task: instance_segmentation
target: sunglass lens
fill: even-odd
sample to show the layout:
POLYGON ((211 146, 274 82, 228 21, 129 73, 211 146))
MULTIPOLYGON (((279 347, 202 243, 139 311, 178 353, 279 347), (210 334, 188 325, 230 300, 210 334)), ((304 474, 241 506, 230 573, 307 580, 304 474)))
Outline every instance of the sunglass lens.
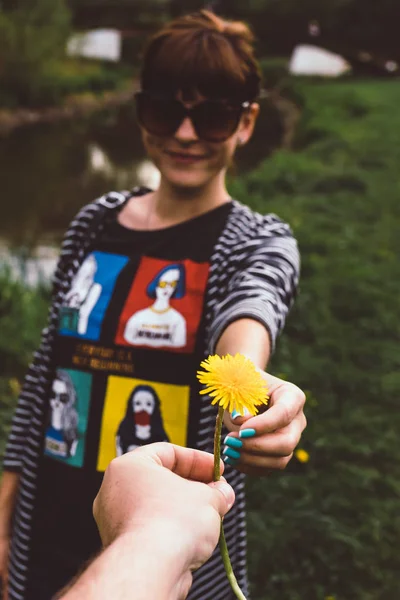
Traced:
POLYGON ((199 137, 205 140, 213 142, 219 142, 224 141, 232 135, 237 128, 242 110, 240 107, 233 107, 217 101, 206 101, 199 104, 193 111, 193 120, 199 137))
POLYGON ((163 98, 144 93, 140 93, 135 96, 137 116, 140 125, 150 133, 154 135, 165 136, 172 135, 178 127, 182 118, 182 110, 179 102, 171 98, 163 98))

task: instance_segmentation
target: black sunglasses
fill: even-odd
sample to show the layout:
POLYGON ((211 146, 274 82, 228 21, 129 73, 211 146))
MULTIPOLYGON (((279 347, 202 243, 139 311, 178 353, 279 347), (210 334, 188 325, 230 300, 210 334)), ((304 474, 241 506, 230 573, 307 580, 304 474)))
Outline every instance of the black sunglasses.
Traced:
POLYGON ((190 119, 199 139, 210 142, 222 142, 226 140, 235 132, 244 111, 250 107, 250 101, 237 104, 215 100, 208 100, 202 101, 191 108, 187 108, 182 102, 170 96, 164 96, 142 91, 135 94, 136 110, 139 124, 151 134, 159 136, 169 136, 174 134, 186 117, 190 119))

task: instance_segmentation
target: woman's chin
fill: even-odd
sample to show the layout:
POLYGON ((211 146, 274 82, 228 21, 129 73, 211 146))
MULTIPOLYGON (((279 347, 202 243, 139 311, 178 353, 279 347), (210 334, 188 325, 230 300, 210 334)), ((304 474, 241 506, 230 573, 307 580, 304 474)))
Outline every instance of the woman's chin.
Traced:
POLYGON ((188 192, 198 190, 203 188, 207 186, 210 182, 211 178, 206 176, 203 174, 185 171, 180 171, 178 172, 170 173, 166 174, 163 178, 165 183, 177 190, 181 191, 187 190, 188 192))

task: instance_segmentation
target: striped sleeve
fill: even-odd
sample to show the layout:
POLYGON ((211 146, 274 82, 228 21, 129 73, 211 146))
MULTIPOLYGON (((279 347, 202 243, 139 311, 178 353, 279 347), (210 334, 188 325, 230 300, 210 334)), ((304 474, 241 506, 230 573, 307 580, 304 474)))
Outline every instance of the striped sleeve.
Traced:
POLYGON ((300 258, 297 244, 289 226, 274 215, 269 215, 261 219, 253 234, 238 237, 233 253, 229 260, 232 274, 226 288, 226 293, 215 309, 213 321, 210 328, 211 333, 209 347, 210 353, 214 353, 218 341, 226 327, 231 323, 242 318, 252 318, 264 325, 269 333, 272 351, 274 349, 277 336, 284 327, 286 317, 293 302, 299 280, 300 258))
POLYGON ((106 210, 122 206, 129 196, 131 192, 111 192, 82 208, 73 220, 66 232, 61 246, 59 258, 52 282, 52 297, 47 326, 43 331, 40 345, 34 356, 25 378, 24 382, 14 415, 4 457, 3 466, 5 470, 20 472, 22 466, 23 450, 28 438, 32 420, 36 420, 36 426, 42 422, 46 408, 47 391, 52 379, 54 341, 58 326, 59 309, 62 302, 63 295, 68 288, 73 275, 77 270, 96 233, 100 229, 106 210))
POLYGON ((29 437, 29 429, 31 425, 31 419, 35 417, 41 420, 42 416, 36 413, 38 404, 37 399, 45 397, 49 381, 48 375, 51 369, 52 357, 52 341, 57 325, 59 302, 59 294, 64 285, 65 276, 71 263, 72 258, 76 255, 77 240, 79 239, 80 228, 90 219, 93 211, 93 204, 82 209, 66 232, 61 248, 60 255, 52 282, 52 297, 47 326, 42 332, 41 341, 26 374, 14 414, 4 456, 3 465, 4 470, 18 472, 22 469, 23 449, 29 437))
MULTIPOLYGON (((3 464, 4 470, 19 472, 22 467, 22 450, 28 436, 27 435, 31 420, 33 409, 33 398, 39 382, 39 350, 35 355, 26 375, 24 382, 13 417, 10 433, 7 442, 3 464)), ((42 334, 45 339, 46 330, 42 334)))
MULTIPOLYGON (((46 393, 46 389, 48 385, 48 379, 46 375, 50 366, 51 358, 52 354, 51 349, 51 333, 53 329, 54 313, 54 308, 58 290, 58 286, 55 280, 53 284, 52 303, 49 313, 48 325, 42 332, 40 345, 34 354, 26 375, 24 381, 13 417, 9 436, 7 442, 3 463, 4 470, 19 472, 22 467, 22 463, 23 449, 28 438, 29 429, 31 425, 31 420, 34 414, 37 396, 42 397, 46 393)), ((56 272, 59 278, 62 270, 63 256, 60 256, 59 262, 56 272)))

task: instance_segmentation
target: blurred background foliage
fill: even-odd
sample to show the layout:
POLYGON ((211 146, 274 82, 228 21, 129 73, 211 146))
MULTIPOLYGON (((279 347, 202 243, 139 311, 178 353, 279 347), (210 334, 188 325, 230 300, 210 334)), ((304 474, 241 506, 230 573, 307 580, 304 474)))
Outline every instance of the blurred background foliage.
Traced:
POLYGON ((9 10, 0 10, 0 103, 13 105, 40 104, 43 98, 43 89, 52 72, 64 56, 66 42, 70 33, 70 13, 64 0, 25 0, 25 2, 17 2, 10 6, 9 10))
MULTIPOLYGON (((253 600, 398 600, 400 560, 396 547, 400 536, 400 451, 396 449, 400 420, 397 410, 400 385, 399 321, 400 271, 399 135, 400 127, 400 80, 382 79, 362 70, 338 80, 292 78, 287 72, 288 56, 294 44, 303 40, 309 18, 319 19, 327 48, 339 48, 357 64, 357 50, 367 50, 384 59, 398 57, 396 1, 331 0, 323 3, 312 0, 279 2, 272 0, 226 1, 213 3, 220 12, 252 22, 258 36, 262 67, 271 95, 266 107, 271 116, 279 103, 288 102, 296 114, 289 142, 244 175, 230 174, 230 194, 263 213, 274 212, 290 223, 299 242, 302 258, 301 289, 270 366, 271 372, 296 383, 306 391, 308 426, 298 452, 285 471, 264 479, 248 478, 249 568, 253 600)), ((69 29, 85 22, 94 11, 99 24, 117 25, 119 12, 110 13, 109 3, 102 0, 70 0, 70 14, 61 0, 29 0, 22 11, 14 1, 0 11, 0 61, 1 98, 10 105, 54 102, 72 90, 101 89, 108 76, 108 87, 118 87, 127 73, 102 65, 79 65, 63 60, 63 49, 69 29)), ((2 451, 15 400, 26 368, 46 318, 49 293, 45 287, 28 288, 4 271, 0 280, 0 447, 2 451)), ((148 13, 155 3, 149 2, 146 7, 124 0, 117 4, 124 9, 126 27, 135 22, 142 34, 154 25, 148 13)), ((205 5, 202 2, 159 2, 158 20, 205 5)))
POLYGON ((213 0, 206 2, 199 0, 1 0, 0 9, 0 106, 36 106, 56 104, 68 95, 80 92, 85 82, 87 90, 97 92, 107 89, 117 89, 133 75, 137 74, 137 67, 144 41, 150 32, 172 16, 206 7, 225 16, 247 21, 254 31, 258 56, 274 57, 288 56, 297 44, 307 42, 316 43, 309 35, 309 22, 317 22, 320 30, 317 43, 330 50, 338 52, 351 62, 356 72, 379 75, 386 74, 383 68, 388 59, 400 62, 400 47, 398 43, 398 0, 323 0, 304 0, 300 2, 293 0, 250 0, 244 4, 241 0, 213 0), (66 41, 72 31, 113 26, 123 32, 123 58, 126 65, 92 64, 74 64, 72 68, 65 56, 66 41))
POLYGON ((262 212, 273 211, 291 224, 299 242, 302 258, 301 289, 270 369, 306 390, 308 426, 300 446, 309 454, 292 460, 287 470, 264 480, 251 479, 248 486, 250 571, 255 599, 321 599, 395 600, 399 592, 398 573, 400 564, 395 544, 399 537, 400 456, 394 446, 400 426, 398 408, 400 373, 398 298, 400 293, 400 239, 398 235, 400 219, 398 167, 400 159, 398 142, 400 89, 399 82, 338 81, 298 84, 297 93, 303 97, 304 107, 294 140, 296 152, 278 151, 244 179, 232 181, 235 196, 247 200, 252 207, 262 212))

